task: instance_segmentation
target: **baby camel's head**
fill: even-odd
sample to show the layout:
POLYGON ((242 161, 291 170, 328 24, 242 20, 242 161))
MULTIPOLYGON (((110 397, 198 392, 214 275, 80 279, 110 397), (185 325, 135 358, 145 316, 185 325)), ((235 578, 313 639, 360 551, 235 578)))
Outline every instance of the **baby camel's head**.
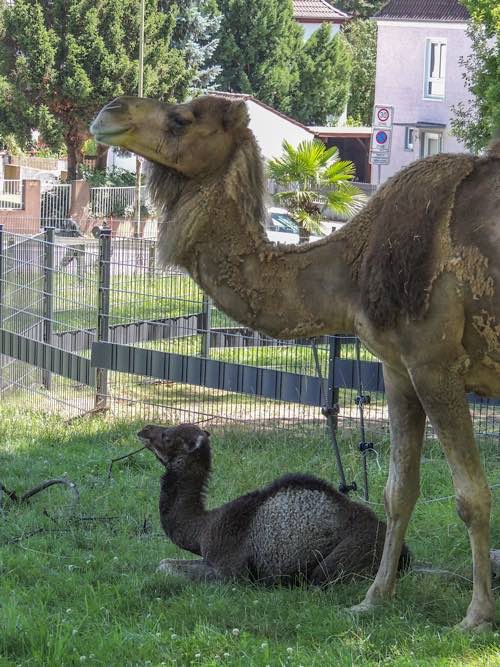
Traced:
POLYGON ((157 425, 147 425, 137 434, 147 448, 154 453, 157 458, 164 466, 175 467, 184 467, 191 461, 203 462, 209 466, 210 460, 209 432, 201 429, 197 426, 192 424, 182 424, 174 427, 164 427, 157 425))

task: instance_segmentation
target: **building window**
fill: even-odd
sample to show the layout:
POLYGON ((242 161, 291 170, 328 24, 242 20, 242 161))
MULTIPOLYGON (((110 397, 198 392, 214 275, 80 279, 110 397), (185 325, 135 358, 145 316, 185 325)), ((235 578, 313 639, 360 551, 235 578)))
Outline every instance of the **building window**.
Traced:
POLYGON ((410 127, 405 127, 405 136, 404 147, 406 151, 413 151, 414 149, 414 128, 410 127))
POLYGON ((422 157, 426 157, 434 155, 442 152, 442 134, 433 132, 423 132, 422 151, 422 157))
POLYGON ((445 91, 446 48, 446 40, 442 39, 428 39, 426 47, 424 98, 435 99, 443 99, 445 91))

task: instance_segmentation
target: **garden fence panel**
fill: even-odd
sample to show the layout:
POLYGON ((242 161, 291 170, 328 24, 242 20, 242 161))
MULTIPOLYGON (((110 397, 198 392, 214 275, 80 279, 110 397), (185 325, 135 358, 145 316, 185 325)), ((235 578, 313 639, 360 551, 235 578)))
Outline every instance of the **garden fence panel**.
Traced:
MULTIPOLYGON (((52 239, 48 233, 30 237, 5 232, 1 234, 0 285, 1 351, 12 358, 3 357, 1 394, 25 403, 26 395, 33 397, 32 405, 72 415, 102 407, 122 416, 167 422, 192 421, 219 424, 245 424, 251 427, 324 427, 318 374, 309 338, 285 341, 270 338, 239 324, 223 314, 185 273, 173 267, 161 271, 155 263, 155 239, 114 237, 105 229, 100 238, 52 239)), ((318 357, 322 376, 326 379, 328 405, 339 404, 338 422, 341 427, 356 427, 359 419, 358 390, 360 369, 364 389, 371 401, 363 407, 367 429, 387 434, 388 419, 381 365, 365 348, 357 364, 356 339, 351 336, 327 336, 317 339, 318 357)), ((500 439, 500 402, 470 397, 476 432, 500 439)))
POLYGON ((23 186, 21 180, 9 179, 0 179, 0 209, 4 210, 15 209, 22 209, 23 203, 23 186))

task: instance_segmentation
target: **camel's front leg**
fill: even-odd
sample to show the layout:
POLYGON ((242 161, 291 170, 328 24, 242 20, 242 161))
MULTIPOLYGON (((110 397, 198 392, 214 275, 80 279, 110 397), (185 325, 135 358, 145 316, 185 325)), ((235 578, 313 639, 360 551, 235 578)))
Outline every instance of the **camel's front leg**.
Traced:
POLYGON ((392 596, 394 592, 398 565, 407 525, 419 494, 419 475, 421 451, 425 425, 425 414, 408 376, 384 366, 384 378, 389 411, 391 442, 391 452, 389 473, 385 491, 385 505, 387 517, 387 530, 381 562, 375 579, 362 603, 351 609, 356 612, 363 612, 371 609, 379 602, 392 596))
POLYGON ((462 378, 458 372, 454 372, 451 364, 447 366, 428 365, 411 371, 412 379, 426 411, 444 449, 452 473, 456 494, 457 512, 468 528, 472 552, 473 568, 473 595, 466 616, 460 625, 460 629, 484 630, 490 628, 495 619, 495 607, 491 586, 491 564, 489 554, 489 524, 491 495, 480 460, 479 451, 474 438, 473 427, 462 378))

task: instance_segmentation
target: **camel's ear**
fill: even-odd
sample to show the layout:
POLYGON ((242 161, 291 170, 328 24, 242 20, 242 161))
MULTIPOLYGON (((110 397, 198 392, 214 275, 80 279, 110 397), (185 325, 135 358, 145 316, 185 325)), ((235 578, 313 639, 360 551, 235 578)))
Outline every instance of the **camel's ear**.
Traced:
POLYGON ((208 437, 210 437, 210 432, 206 430, 203 430, 203 433, 208 437))
POLYGON ((232 102, 224 114, 223 123, 225 129, 237 129, 247 127, 249 122, 249 116, 246 104, 244 101, 238 101, 232 102))

